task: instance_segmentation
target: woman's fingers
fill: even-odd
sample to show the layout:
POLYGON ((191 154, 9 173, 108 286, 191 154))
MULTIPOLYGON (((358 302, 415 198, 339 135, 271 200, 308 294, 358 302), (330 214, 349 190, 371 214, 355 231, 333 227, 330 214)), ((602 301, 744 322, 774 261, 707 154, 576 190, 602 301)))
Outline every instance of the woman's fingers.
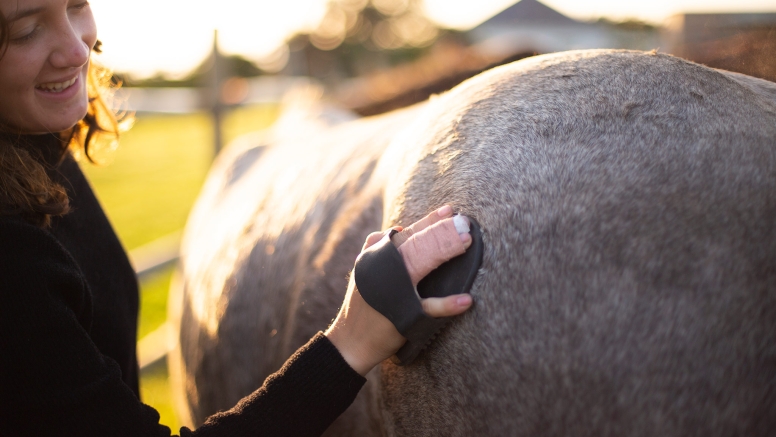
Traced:
POLYGON ((423 309, 426 314, 434 318, 454 316, 464 312, 472 305, 472 299, 470 295, 466 294, 460 294, 456 295, 453 295, 442 298, 428 298, 420 300, 423 309))
POLYGON ((453 211, 451 205, 445 205, 420 220, 405 228, 397 235, 393 237, 393 242, 396 247, 399 247, 413 235, 442 220, 453 216, 453 211))
POLYGON ((453 216, 452 206, 445 205, 416 222, 406 228, 394 227, 383 232, 374 232, 368 236, 363 247, 362 251, 375 244, 393 229, 399 230, 398 234, 393 237, 392 241, 401 253, 413 284, 416 285, 426 275, 446 261, 465 252, 471 243, 468 218, 461 215, 453 216))
POLYGON ((456 256, 463 254, 471 243, 471 237, 468 232, 468 219, 463 216, 452 218, 443 219, 434 223, 415 233, 397 249, 401 254, 413 285, 417 285, 420 280, 443 263, 456 256))

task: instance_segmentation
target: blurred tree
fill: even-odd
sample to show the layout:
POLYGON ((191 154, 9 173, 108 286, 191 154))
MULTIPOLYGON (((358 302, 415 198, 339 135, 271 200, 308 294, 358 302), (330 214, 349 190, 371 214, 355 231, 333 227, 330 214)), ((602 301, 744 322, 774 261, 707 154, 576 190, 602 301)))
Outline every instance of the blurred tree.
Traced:
POLYGON ((310 75, 326 82, 334 82, 341 78, 360 76, 370 72, 416 59, 426 53, 428 48, 440 36, 440 29, 423 14, 422 0, 330 0, 325 14, 313 32, 295 34, 288 42, 291 55, 285 73, 310 75))
POLYGON ((601 25, 625 30, 652 31, 659 29, 655 25, 639 20, 633 18, 622 21, 611 20, 611 19, 605 17, 601 17, 595 22, 601 25))
MULTIPOLYGON (((221 68, 223 68, 225 77, 241 77, 245 78, 258 76, 263 74, 262 70, 249 60, 239 55, 221 55, 221 68)), ((213 57, 212 54, 202 62, 186 79, 196 86, 205 86, 209 85, 210 76, 213 65, 213 57)))
MULTIPOLYGON (((140 80, 134 79, 130 76, 123 74, 119 76, 123 81, 125 86, 150 87, 198 87, 209 86, 210 76, 213 64, 213 58, 212 55, 204 59, 193 71, 183 78, 172 78, 164 74, 159 73, 149 78, 140 80)), ((258 76, 264 74, 264 71, 258 67, 251 61, 239 55, 228 55, 222 57, 222 65, 228 77, 240 77, 245 78, 258 76)))

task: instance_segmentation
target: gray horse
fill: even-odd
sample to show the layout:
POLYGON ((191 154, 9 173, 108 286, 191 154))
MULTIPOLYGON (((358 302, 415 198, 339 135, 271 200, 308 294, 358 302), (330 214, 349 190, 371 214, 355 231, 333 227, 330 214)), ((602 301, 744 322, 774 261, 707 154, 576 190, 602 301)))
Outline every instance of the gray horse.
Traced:
POLYGON ((345 294, 346 277, 367 233, 392 225, 411 223, 445 202, 479 221, 484 231, 485 256, 473 288, 474 308, 452 322, 413 364, 400 368, 387 361, 376 368, 353 405, 326 433, 341 436, 682 436, 773 435, 776 425, 776 83, 709 68, 662 54, 622 51, 581 51, 535 57, 488 71, 425 103, 377 117, 339 123, 305 124, 267 134, 260 145, 246 141, 221 154, 189 219, 182 251, 181 275, 171 298, 171 318, 179 327, 180 346, 171 356, 171 369, 186 421, 198 423, 256 389, 293 351, 333 319, 345 294))

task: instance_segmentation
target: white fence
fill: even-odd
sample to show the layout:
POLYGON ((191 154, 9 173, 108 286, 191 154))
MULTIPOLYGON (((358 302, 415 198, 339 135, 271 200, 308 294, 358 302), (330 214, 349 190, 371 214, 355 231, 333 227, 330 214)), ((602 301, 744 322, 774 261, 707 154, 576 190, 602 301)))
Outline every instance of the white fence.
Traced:
MULTIPOLYGON (((139 88, 127 87, 118 89, 116 96, 116 109, 120 109, 140 113, 169 113, 173 114, 188 113, 200 110, 210 110, 212 106, 212 91, 210 87, 198 88, 139 88)), ((223 83, 221 94, 223 103, 234 105, 247 105, 251 104, 279 102, 284 94, 290 89, 309 84, 311 79, 304 77, 276 76, 261 76, 248 79, 238 78, 232 78, 223 83)))

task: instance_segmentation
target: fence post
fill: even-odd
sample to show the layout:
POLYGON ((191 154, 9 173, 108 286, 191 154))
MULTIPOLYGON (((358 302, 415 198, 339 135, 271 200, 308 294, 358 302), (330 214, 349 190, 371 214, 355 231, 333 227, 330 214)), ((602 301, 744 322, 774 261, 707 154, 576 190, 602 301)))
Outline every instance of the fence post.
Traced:
POLYGON ((225 72, 223 68, 223 58, 219 50, 218 41, 218 30, 215 28, 214 33, 212 53, 213 59, 213 63, 211 75, 211 85, 212 89, 211 112, 213 121, 214 137, 214 157, 217 156, 222 148, 222 120, 224 108, 222 102, 221 94, 223 81, 223 77, 225 72))

